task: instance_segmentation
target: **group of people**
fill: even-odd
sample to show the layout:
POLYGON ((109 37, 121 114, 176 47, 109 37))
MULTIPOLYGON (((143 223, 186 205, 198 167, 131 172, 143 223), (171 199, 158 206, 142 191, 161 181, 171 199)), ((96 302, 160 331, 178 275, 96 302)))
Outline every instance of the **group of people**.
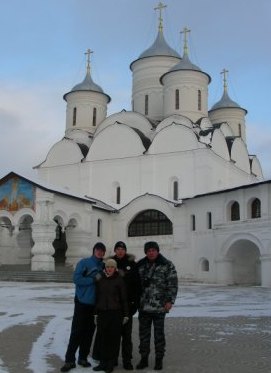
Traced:
POLYGON ((69 341, 65 357, 65 364, 61 367, 61 372, 67 372, 76 367, 76 354, 78 350, 77 362, 82 368, 92 366, 88 359, 94 334, 96 329, 95 338, 92 351, 92 358, 100 362, 92 370, 97 371, 103 371, 107 373, 111 373, 118 364, 118 358, 121 352, 124 370, 133 370, 132 357, 133 346, 132 339, 133 316, 138 310, 139 328, 139 351, 141 358, 136 367, 137 371, 148 367, 148 359, 150 352, 151 328, 153 324, 154 331, 155 357, 155 370, 162 370, 166 344, 164 328, 165 315, 169 312, 175 301, 178 289, 178 281, 176 269, 172 262, 165 258, 160 252, 158 243, 154 241, 146 242, 144 246, 145 257, 137 262, 133 254, 128 254, 126 244, 120 241, 115 244, 113 256, 105 259, 106 247, 102 242, 97 242, 93 248, 93 255, 88 258, 84 258, 79 261, 74 271, 73 280, 75 284, 74 310, 69 341))

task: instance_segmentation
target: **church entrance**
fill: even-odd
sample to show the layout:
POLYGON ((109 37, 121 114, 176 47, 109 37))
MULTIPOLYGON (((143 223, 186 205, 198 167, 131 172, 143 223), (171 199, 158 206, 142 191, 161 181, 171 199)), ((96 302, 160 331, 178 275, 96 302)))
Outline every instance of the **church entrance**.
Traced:
POLYGON ((228 249, 226 257, 231 260, 232 264, 232 270, 233 284, 238 285, 261 285, 261 274, 260 255, 260 251, 256 244, 249 240, 243 239, 239 239, 232 244, 228 249))
POLYGON ((58 219, 57 217, 53 220, 57 223, 56 230, 56 236, 53 242, 53 246, 55 250, 55 252, 53 256, 55 260, 55 265, 58 266, 64 266, 65 262, 67 248, 66 235, 65 230, 63 231, 61 219, 58 219))

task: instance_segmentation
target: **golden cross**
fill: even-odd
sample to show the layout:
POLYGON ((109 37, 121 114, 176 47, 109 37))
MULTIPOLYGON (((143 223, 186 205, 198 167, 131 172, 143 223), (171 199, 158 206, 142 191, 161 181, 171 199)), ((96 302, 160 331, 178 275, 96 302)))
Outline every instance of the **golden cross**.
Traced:
POLYGON ((224 68, 221 72, 222 75, 223 73, 223 80, 224 90, 228 89, 227 88, 227 75, 229 71, 224 68))
POLYGON ((90 55, 94 52, 89 49, 87 49, 86 53, 85 51, 86 58, 86 62, 87 72, 90 73, 90 55))
POLYGON ((168 6, 166 5, 165 5, 161 2, 159 2, 158 6, 153 9, 155 10, 159 10, 159 31, 162 32, 163 30, 163 22, 162 13, 162 9, 164 9, 168 6))
POLYGON ((182 34, 184 34, 184 55, 186 55, 187 57, 188 53, 188 33, 189 33, 192 31, 186 27, 184 27, 183 31, 179 32, 182 34))

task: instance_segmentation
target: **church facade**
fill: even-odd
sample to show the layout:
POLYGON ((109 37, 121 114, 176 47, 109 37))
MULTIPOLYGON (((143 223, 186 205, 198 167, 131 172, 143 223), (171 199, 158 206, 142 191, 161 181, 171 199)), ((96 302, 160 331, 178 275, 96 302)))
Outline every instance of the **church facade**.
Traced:
POLYGON ((222 284, 247 284, 271 286, 271 233, 270 180, 264 180, 260 164, 256 156, 249 153, 246 141, 246 110, 229 97, 227 83, 227 70, 223 71, 224 85, 221 99, 212 108, 208 107, 208 86, 212 78, 189 60, 187 40, 188 29, 184 29, 184 48, 182 58, 165 40, 160 8, 158 33, 152 45, 139 56, 130 66, 132 76, 131 111, 126 110, 107 116, 107 108, 111 98, 93 79, 90 67, 90 50, 87 54, 86 74, 84 80, 63 96, 66 103, 66 127, 64 137, 51 147, 44 162, 36 166, 37 180, 31 180, 12 172, 0 180, 0 264, 30 264, 32 270, 55 270, 58 265, 73 266, 81 257, 89 255, 95 242, 99 240, 106 244, 109 254, 116 241, 123 240, 138 259, 142 257, 144 243, 149 240, 157 240, 163 254, 175 263, 180 279, 222 284))

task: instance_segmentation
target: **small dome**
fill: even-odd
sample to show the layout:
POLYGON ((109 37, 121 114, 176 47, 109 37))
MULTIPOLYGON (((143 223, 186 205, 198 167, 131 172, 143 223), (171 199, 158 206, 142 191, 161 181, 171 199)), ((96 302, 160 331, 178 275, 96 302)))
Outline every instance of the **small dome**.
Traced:
POLYGON ((84 80, 80 83, 76 85, 72 88, 71 92, 78 91, 93 91, 97 92, 104 93, 101 87, 95 83, 93 81, 90 74, 89 70, 88 70, 84 80))
POLYGON ((201 72, 202 70, 197 66, 193 64, 192 63, 187 55, 184 55, 181 61, 170 69, 169 71, 189 70, 199 71, 201 72))
POLYGON ((241 108, 239 104, 238 104, 230 98, 226 90, 225 89, 222 98, 216 104, 212 106, 211 110, 213 110, 221 108, 241 108))
POLYGON ((161 30, 159 30, 158 34, 155 41, 154 42, 149 48, 142 53, 140 55, 138 59, 149 57, 158 56, 170 56, 174 57, 181 58, 179 54, 173 49, 168 45, 161 30))

